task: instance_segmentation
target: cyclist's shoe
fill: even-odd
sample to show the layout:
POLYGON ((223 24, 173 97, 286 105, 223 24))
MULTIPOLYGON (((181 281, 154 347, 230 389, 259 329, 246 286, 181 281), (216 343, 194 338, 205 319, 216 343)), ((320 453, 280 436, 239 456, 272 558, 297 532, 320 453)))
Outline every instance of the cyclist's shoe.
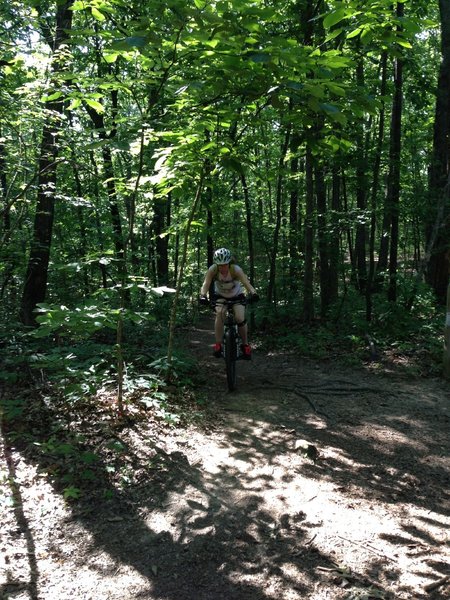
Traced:
POLYGON ((251 360, 251 348, 249 344, 242 344, 241 346, 242 358, 245 360, 251 360))
POLYGON ((219 343, 215 343, 213 349, 213 353, 214 357, 219 358, 222 356, 222 345, 219 343))

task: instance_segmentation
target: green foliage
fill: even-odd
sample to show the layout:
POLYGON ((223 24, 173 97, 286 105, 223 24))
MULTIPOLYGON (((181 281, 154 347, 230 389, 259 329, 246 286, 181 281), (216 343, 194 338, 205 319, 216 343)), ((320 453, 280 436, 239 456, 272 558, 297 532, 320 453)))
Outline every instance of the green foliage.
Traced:
MULTIPOLYGON (((0 412, 7 426, 8 437, 18 446, 39 462, 40 466, 68 502, 74 502, 86 494, 94 494, 100 491, 110 497, 115 487, 119 489, 132 483, 133 476, 127 444, 118 437, 113 409, 115 405, 115 381, 110 363, 113 348, 89 339, 55 346, 47 338, 31 339, 41 346, 23 357, 32 377, 31 381, 20 380, 22 387, 12 392, 13 388, 8 384, 0 399, 0 412)), ((148 357, 144 358, 135 338, 127 347, 130 352, 124 378, 124 401, 127 417, 124 425, 141 421, 158 423, 160 427, 174 427, 197 418, 200 412, 192 409, 195 405, 187 388, 193 369, 193 363, 181 357, 175 360, 175 378, 169 387, 161 374, 161 368, 165 363, 164 359, 149 364, 148 357)), ((151 343, 148 331, 142 334, 147 343, 157 349, 158 333, 151 343)), ((24 349, 30 350, 30 339, 24 349)))
POLYGON ((106 304, 100 304, 92 302, 72 308, 62 305, 57 306, 42 303, 38 303, 38 313, 37 321, 40 326, 30 334, 37 338, 46 337, 50 335, 82 339, 89 337, 94 333, 107 328, 115 330, 119 316, 139 325, 151 318, 149 313, 111 307, 106 304))
MULTIPOLYGON (((430 288, 424 284, 418 284, 410 275, 399 278, 399 295, 402 299, 402 303, 389 303, 384 293, 375 294, 374 301, 377 310, 371 323, 367 323, 365 316, 365 297, 349 287, 347 296, 331 307, 326 319, 318 320, 311 324, 302 323, 301 318, 293 318, 292 315, 301 315, 301 307, 294 303, 278 310, 276 314, 266 310, 264 314, 257 313, 259 322, 262 317, 268 325, 272 345, 315 360, 337 360, 349 365, 357 365, 375 360, 387 363, 391 361, 407 371, 415 374, 430 375, 438 375, 441 371, 443 340, 443 322, 442 311, 437 304, 430 288), (377 355, 373 357, 368 339, 372 342, 377 355), (414 302, 410 308, 407 304, 413 296, 414 302)), ((267 344, 267 332, 261 342, 267 344)))

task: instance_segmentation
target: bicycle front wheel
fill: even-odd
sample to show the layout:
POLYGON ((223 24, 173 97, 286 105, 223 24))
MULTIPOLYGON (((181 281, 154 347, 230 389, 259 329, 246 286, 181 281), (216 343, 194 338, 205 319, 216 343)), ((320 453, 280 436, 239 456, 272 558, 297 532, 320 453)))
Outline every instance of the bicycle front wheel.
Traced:
POLYGON ((227 383, 229 391, 234 391, 236 387, 236 347, 235 334, 232 329, 228 329, 225 333, 225 357, 226 369, 227 383))

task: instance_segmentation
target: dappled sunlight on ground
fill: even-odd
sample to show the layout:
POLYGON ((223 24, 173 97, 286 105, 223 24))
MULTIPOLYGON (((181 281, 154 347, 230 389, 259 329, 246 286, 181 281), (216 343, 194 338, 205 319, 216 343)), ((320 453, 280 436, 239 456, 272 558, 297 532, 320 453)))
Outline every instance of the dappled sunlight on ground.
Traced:
MULTIPOLYGON (((144 416, 120 429, 103 424, 99 433, 95 409, 84 423, 83 457, 94 451, 100 456, 91 467, 96 483, 78 499, 64 498, 68 488, 42 454, 31 451, 43 441, 30 431, 31 446, 24 452, 9 441, 2 449, 1 480, 2 540, 0 550, 3 562, 1 589, 4 597, 37 600, 41 598, 109 600, 326 600, 377 598, 404 600, 447 597, 450 588, 445 582, 430 596, 424 586, 448 575, 450 514, 448 440, 448 395, 441 381, 403 381, 328 364, 313 364, 282 352, 266 356, 257 352, 251 364, 238 364, 238 391, 227 394, 222 361, 214 361, 209 350, 210 329, 193 330, 189 343, 203 377, 198 390, 206 401, 206 420, 197 426, 162 427, 144 416)), ((48 405, 47 420, 59 418, 48 405)))

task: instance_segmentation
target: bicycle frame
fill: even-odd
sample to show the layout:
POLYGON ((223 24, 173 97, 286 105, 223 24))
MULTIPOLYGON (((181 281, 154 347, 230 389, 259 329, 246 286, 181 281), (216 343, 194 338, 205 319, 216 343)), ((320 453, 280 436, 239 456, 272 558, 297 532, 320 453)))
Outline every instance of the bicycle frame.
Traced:
POLYGON ((238 327, 235 319, 233 307, 237 304, 246 305, 247 301, 244 298, 228 300, 222 299, 215 301, 212 305, 214 308, 221 307, 222 317, 224 323, 223 344, 223 356, 225 360, 227 383, 229 391, 234 391, 236 387, 236 361, 242 358, 241 345, 241 338, 238 331, 238 327))

